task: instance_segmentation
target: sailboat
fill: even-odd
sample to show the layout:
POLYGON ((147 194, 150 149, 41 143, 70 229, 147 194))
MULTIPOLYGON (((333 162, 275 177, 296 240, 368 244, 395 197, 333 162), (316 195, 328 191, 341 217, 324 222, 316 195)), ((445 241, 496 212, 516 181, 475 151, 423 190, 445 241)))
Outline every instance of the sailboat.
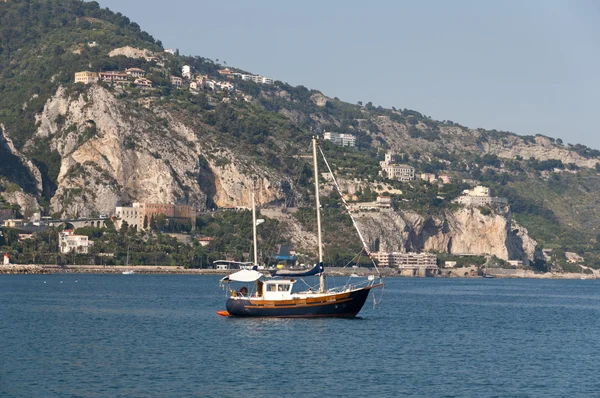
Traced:
MULTIPOLYGON (((135 274, 136 273, 132 270, 126 270, 122 272, 122 274, 127 275, 135 274)), ((128 245, 126 261, 126 266, 130 265, 129 264, 129 247, 128 245)))
MULTIPOLYGON (((383 280, 372 278, 352 284, 348 283, 340 287, 326 289, 325 284, 319 192, 319 176, 317 162, 317 139, 313 137, 312 145, 313 149, 318 248, 318 262, 311 270, 299 272, 290 270, 276 272, 272 278, 268 278, 256 269, 238 271, 221 279, 221 285, 227 292, 226 310, 216 312, 222 316, 249 317, 342 317, 351 318, 356 316, 362 308, 371 289, 383 286, 383 280), (319 275, 319 290, 308 289, 303 291, 293 291, 298 279, 313 275, 319 275), (232 283, 238 283, 245 284, 238 290, 232 288, 232 283)), ((256 216, 254 198, 253 194, 253 210, 254 262, 257 267, 256 216)), ((356 228, 367 253, 370 257, 370 252, 358 228, 356 228)))

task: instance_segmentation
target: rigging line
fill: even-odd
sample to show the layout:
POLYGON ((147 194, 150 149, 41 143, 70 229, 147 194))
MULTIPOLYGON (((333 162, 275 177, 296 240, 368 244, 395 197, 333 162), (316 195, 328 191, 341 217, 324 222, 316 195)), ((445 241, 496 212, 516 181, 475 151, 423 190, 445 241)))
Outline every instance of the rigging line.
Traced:
POLYGON ((326 158, 320 145, 319 146, 319 150, 328 169, 334 183, 334 185, 340 196, 346 210, 351 219, 361 241, 363 245, 365 251, 369 257, 380 278, 381 276, 380 272, 364 238, 361 233, 355 220, 351 213, 350 208, 348 204, 344 198, 340 188, 335 177, 331 168, 326 158))
MULTIPOLYGON (((280 236, 280 232, 283 227, 284 222, 279 221, 276 227, 272 229, 266 242, 264 246, 265 253, 273 253, 276 243, 278 234, 280 236)), ((291 186, 289 193, 286 198, 285 204, 285 208, 288 208, 294 197, 294 188, 298 187, 301 178, 303 169, 299 169, 307 163, 299 160, 296 167, 300 170, 294 186, 291 186)), ((309 150, 311 145, 309 145, 308 148, 309 150)))
POLYGON ((384 283, 381 287, 381 294, 378 302, 377 299, 376 301, 375 294, 373 294, 374 306, 374 307, 382 302, 383 298, 384 291, 385 287, 385 285, 384 283))
POLYGON ((356 259, 357 259, 357 265, 360 258, 360 257, 364 250, 364 247, 363 247, 360 252, 353 257, 347 264, 342 267, 342 269, 346 268, 349 265, 356 259))

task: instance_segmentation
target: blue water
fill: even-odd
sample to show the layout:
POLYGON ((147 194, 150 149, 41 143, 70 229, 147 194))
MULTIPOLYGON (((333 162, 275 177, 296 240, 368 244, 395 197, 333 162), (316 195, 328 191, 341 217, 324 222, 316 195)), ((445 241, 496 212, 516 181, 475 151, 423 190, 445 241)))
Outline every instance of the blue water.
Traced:
POLYGON ((598 340, 600 328, 600 281, 564 281, 480 279, 387 279, 383 302, 374 308, 370 297, 359 319, 232 319, 217 316, 214 312, 224 308, 225 295, 218 286, 218 277, 179 275, 39 275, 31 276, 0 276, 0 397, 262 397, 297 396, 309 397, 374 396, 477 397, 600 396, 599 356, 598 340))

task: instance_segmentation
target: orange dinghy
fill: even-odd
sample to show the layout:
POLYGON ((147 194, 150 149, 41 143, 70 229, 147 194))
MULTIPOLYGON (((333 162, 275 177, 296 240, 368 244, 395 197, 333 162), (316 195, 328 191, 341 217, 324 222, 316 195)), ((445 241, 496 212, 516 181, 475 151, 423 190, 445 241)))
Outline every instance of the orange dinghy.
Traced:
POLYGON ((217 311, 216 313, 221 316, 227 317, 230 316, 229 312, 225 310, 220 310, 222 311, 217 311))

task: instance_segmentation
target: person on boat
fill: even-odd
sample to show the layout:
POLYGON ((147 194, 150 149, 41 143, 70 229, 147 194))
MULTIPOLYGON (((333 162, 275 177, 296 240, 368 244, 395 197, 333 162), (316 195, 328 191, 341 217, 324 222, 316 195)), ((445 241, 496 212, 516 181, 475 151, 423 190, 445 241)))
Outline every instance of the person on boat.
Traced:
POLYGON ((248 294, 248 290, 246 286, 242 286, 240 289, 239 294, 243 296, 247 295, 248 294))

